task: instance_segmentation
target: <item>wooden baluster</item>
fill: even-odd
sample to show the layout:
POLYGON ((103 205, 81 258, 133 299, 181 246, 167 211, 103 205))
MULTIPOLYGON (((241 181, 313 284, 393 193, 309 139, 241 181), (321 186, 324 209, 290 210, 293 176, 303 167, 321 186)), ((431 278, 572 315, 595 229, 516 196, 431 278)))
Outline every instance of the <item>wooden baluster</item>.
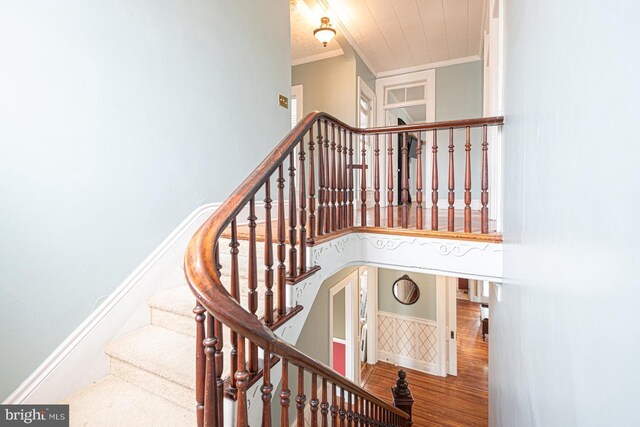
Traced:
MULTIPOLYGON (((249 204, 249 215, 248 220, 249 236, 248 279, 248 311, 255 316, 258 308, 258 295, 257 290, 258 276, 257 272, 256 229, 255 197, 251 197, 249 204)), ((255 374, 258 370, 258 348, 253 342, 249 342, 248 353, 248 371, 255 374)))
POLYGON ((271 404, 273 388, 274 388, 270 380, 271 358, 270 352, 268 350, 264 350, 263 375, 263 384, 261 387, 262 399, 263 403, 262 422, 262 427, 271 427, 271 404))
POLYGON ((437 154, 438 150, 437 141, 437 132, 436 130, 433 131, 432 156, 432 198, 431 221, 431 230, 438 230, 438 161, 437 154))
POLYGON ((343 388, 341 388, 340 391, 340 404, 339 413, 340 423, 340 427, 345 427, 346 412, 345 407, 345 393, 343 388))
POLYGON ((311 419, 311 427, 318 427, 318 415, 319 403, 317 391, 318 386, 317 383, 317 374, 313 372, 312 376, 311 387, 311 399, 310 403, 311 419))
MULTIPOLYGON (((231 263, 230 294, 236 301, 240 302, 239 264, 238 263, 239 244, 237 236, 237 220, 234 218, 231 224, 231 238, 230 245, 231 263)), ((237 357, 238 359, 238 335, 235 331, 231 330, 230 338, 232 347, 230 354, 230 388, 235 391, 236 387, 236 379, 234 374, 237 370, 238 366, 237 357)))
POLYGON ((319 183, 318 198, 318 212, 317 231, 317 235, 322 236, 324 233, 324 223, 325 209, 324 202, 326 187, 324 172, 324 167, 325 161, 323 153, 323 148, 322 123, 319 119, 317 123, 318 133, 317 139, 318 155, 318 179, 319 183))
POLYGON ((359 427, 360 425, 360 416, 359 407, 358 403, 359 399, 358 395, 353 395, 354 400, 353 404, 354 404, 353 410, 354 416, 353 414, 354 423, 354 427, 359 427))
POLYGON ((379 151, 380 153, 379 144, 379 135, 377 134, 375 135, 374 150, 374 224, 376 227, 380 227, 380 172, 379 151))
POLYGON ((392 134, 388 134, 387 151, 388 162, 387 167, 387 185, 388 189, 387 198, 388 205, 387 210, 387 228, 393 228, 394 224, 394 194, 393 190, 394 186, 394 173, 395 169, 393 165, 393 141, 392 134))
POLYGON ((361 214, 361 226, 367 226, 367 216, 366 201, 367 197, 366 192, 366 139, 365 135, 362 136, 361 157, 361 214))
POLYGON ((337 404, 337 395, 336 384, 332 382, 332 403, 331 408, 330 408, 332 421, 331 426, 333 427, 337 427, 338 412, 339 408, 337 404))
POLYGON ((343 199, 342 184, 343 186, 342 179, 342 130, 338 128, 337 158, 337 168, 336 175, 337 173, 336 184, 337 213, 336 224, 336 229, 339 230, 343 228, 342 219, 342 203, 343 199))
POLYGON ((349 227, 354 227, 354 176, 353 161, 354 157, 353 140, 353 134, 354 133, 350 132, 349 137, 349 198, 348 219, 348 223, 349 227))
POLYGON ((371 402, 367 401, 365 403, 365 425, 367 426, 371 426, 371 420, 370 407, 371 409, 370 403, 371 402))
POLYGON ((454 161, 454 139, 453 128, 449 128, 449 156, 448 179, 448 231, 453 232, 455 229, 455 208, 454 210, 455 194, 454 192, 455 188, 454 161))
POLYGON ((471 150, 470 135, 470 127, 466 127, 466 136, 465 153, 466 157, 465 170, 465 187, 464 200, 465 204, 464 211, 464 233, 471 233, 471 206, 470 208, 471 200, 471 159, 470 154, 471 150))
POLYGON ((304 411, 306 399, 306 396, 304 392, 304 370, 302 367, 298 367, 298 393, 296 397, 297 419, 297 427, 305 427, 305 419, 304 411))
POLYGON ((280 396, 281 412, 281 427, 290 427, 289 419, 289 415, 290 397, 291 394, 288 383, 288 360, 284 358, 282 360, 282 383, 280 396))
POLYGON ((205 388, 204 401, 204 427, 216 427, 218 420, 218 402, 216 378, 216 374, 215 357, 217 337, 215 335, 214 317, 209 313, 207 313, 207 326, 206 337, 203 342, 206 361, 205 388))
POLYGON ((205 328, 206 311, 199 301, 196 301, 196 305, 193 311, 195 315, 196 327, 196 346, 195 350, 196 358, 196 407, 197 425, 200 427, 204 426, 204 412, 206 361, 204 350, 205 328))
POLYGON ((332 132, 331 139, 331 153, 330 176, 330 188, 331 204, 330 213, 331 211, 330 220, 330 231, 336 231, 336 165, 336 150, 335 129, 335 125, 336 124, 332 123, 331 128, 332 132))
POLYGON ((285 219, 284 180, 284 165, 280 163, 278 171, 278 178, 277 182, 278 192, 278 222, 277 237, 278 241, 277 248, 278 265, 277 270, 278 302, 278 315, 282 316, 286 315, 286 270, 285 261, 286 257, 285 234, 285 219))
POLYGON ((306 272, 307 268, 306 253, 307 238, 306 223, 307 219, 306 204, 306 194, 305 190, 306 186, 305 163, 304 138, 300 140, 299 163, 299 183, 298 187, 299 195, 299 223, 300 227, 299 232, 299 271, 301 274, 306 272))
POLYGON ((315 190, 316 192, 315 177, 315 144, 313 132, 313 126, 311 126, 309 130, 309 180, 308 184, 309 188, 308 196, 309 214, 309 235, 308 242, 313 243, 316 232, 316 218, 315 214, 316 206, 315 190))
POLYGON ((237 390, 236 394, 237 398, 236 402, 237 406, 237 426, 248 426, 248 414, 247 397, 246 390, 247 392, 249 373, 246 368, 245 356, 245 338, 238 333, 237 348, 238 348, 237 365, 237 369, 235 372, 235 377, 237 390))
POLYGON ((264 275, 266 291, 264 296, 265 302, 264 323, 267 325, 272 325, 274 320, 273 315, 274 306, 273 299, 273 291, 272 289, 274 280, 273 263, 273 249, 272 226, 271 215, 272 203, 270 185, 270 177, 268 177, 265 182, 265 197, 264 201, 265 211, 265 224, 264 247, 264 259, 265 271, 264 275))
POLYGON ((408 186, 408 134, 406 131, 403 135, 401 154, 401 180, 402 186, 401 191, 402 209, 402 213, 401 224, 402 228, 408 228, 408 197, 409 195, 408 186))
POLYGON ((330 165, 329 146, 328 121, 325 120, 325 124, 324 155, 325 160, 324 165, 325 195, 324 193, 325 214, 324 223, 325 233, 331 233, 331 211, 330 204, 331 196, 330 165))
POLYGON ((218 414, 218 426, 224 426, 224 385, 225 381, 222 377, 224 369, 224 355, 222 350, 224 345, 223 340, 223 323, 216 319, 215 322, 215 334, 218 338, 215 345, 216 353, 215 352, 216 374, 218 414))
POLYGON ((481 233, 486 234, 489 232, 488 217, 488 179, 488 150, 487 129, 487 125, 483 125, 482 161, 481 202, 481 233))
POLYGON ((348 166, 347 133, 346 129, 343 129, 343 176, 342 183, 343 195, 342 224, 343 228, 349 227, 348 214, 348 209, 347 205, 348 201, 348 166))
POLYGON ((417 134, 417 141, 416 154, 417 158, 416 177, 416 228, 420 230, 423 229, 423 181, 422 144, 421 135, 422 137, 422 132, 418 131, 417 134))
POLYGON ((296 247, 297 239, 297 233, 296 229, 297 225, 296 192, 295 183, 295 168, 294 151, 292 150, 289 156, 289 258, 288 256, 289 265, 288 278, 295 278, 297 275, 297 251, 296 247))
POLYGON ((328 418, 329 406, 327 394, 327 382, 326 378, 322 378, 322 401, 320 406, 321 408, 322 423, 322 427, 328 427, 328 418))
POLYGON ((353 419, 354 413, 353 415, 352 399, 352 395, 349 391, 347 394, 347 404, 348 402, 347 409, 347 426, 349 427, 353 427, 353 419))

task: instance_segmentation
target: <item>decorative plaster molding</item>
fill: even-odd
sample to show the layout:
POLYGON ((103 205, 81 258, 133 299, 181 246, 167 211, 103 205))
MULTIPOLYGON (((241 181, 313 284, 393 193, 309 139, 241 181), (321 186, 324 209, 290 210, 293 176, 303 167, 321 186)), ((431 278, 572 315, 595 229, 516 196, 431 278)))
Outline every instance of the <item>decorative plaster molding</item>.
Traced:
POLYGON ((430 242, 427 241, 419 244, 423 246, 425 245, 430 247, 440 255, 445 256, 449 256, 460 257, 464 256, 471 251, 478 250, 482 252, 486 250, 490 246, 487 244, 474 245, 456 242, 446 242, 442 241, 430 242))
POLYGON ((390 238, 385 236, 378 236, 358 235, 358 239, 367 241, 371 244, 377 249, 383 249, 394 250, 398 248, 404 244, 408 244, 412 245, 416 242, 416 238, 410 239, 390 238))

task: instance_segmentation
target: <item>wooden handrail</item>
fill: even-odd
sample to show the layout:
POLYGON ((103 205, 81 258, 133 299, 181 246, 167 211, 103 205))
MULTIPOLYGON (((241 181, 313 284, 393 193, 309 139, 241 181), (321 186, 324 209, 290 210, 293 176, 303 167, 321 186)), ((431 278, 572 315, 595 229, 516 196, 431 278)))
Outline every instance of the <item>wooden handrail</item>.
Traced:
MULTIPOLYGON (((239 335, 240 351, 244 352, 244 339, 248 340, 255 358, 255 346, 262 348, 266 354, 276 355, 293 364, 332 383, 350 394, 364 399, 404 420, 409 420, 409 415, 377 397, 338 374, 328 366, 308 356, 275 335, 257 316, 243 308, 222 284, 217 259, 217 243, 223 233, 241 212, 245 205, 251 203, 252 209, 255 202, 254 197, 269 179, 293 153, 311 127, 324 121, 324 138, 329 138, 326 122, 345 130, 345 159, 346 155, 346 134, 365 135, 462 128, 499 125, 503 123, 503 117, 495 117, 400 126, 363 129, 350 126, 324 112, 312 112, 300 121, 223 203, 198 230, 188 245, 184 266, 187 280, 199 303, 212 315, 216 322, 222 322, 239 335)), ((238 387, 246 387, 246 371, 236 373, 238 387)), ((251 365, 255 368, 257 362, 251 357, 251 365)), ((290 208, 295 214, 295 205, 290 208)), ((240 370, 246 369, 243 362, 240 370)), ((254 235, 252 244, 256 245, 254 235)), ((322 149, 319 142, 318 151, 322 149)))

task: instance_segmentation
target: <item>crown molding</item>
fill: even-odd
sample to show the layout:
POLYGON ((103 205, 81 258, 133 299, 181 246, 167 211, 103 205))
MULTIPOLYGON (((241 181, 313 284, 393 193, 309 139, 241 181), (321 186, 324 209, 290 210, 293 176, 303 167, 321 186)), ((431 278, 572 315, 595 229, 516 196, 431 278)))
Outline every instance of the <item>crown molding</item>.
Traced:
POLYGON ((422 71, 454 65, 478 61, 482 58, 478 55, 473 55, 465 57, 442 61, 414 66, 398 69, 381 72, 376 74, 376 78, 381 78, 416 72, 422 71))
POLYGON ((301 65, 307 63, 318 61, 338 56, 344 55, 344 51, 340 48, 317 54, 297 59, 291 61, 291 65, 294 66, 301 65))

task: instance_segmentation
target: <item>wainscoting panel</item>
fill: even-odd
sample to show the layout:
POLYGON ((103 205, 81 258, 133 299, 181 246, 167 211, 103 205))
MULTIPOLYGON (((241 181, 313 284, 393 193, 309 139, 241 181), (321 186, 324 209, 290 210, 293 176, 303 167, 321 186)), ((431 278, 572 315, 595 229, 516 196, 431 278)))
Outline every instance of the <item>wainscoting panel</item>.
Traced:
POLYGON ((438 375, 439 371, 439 349, 437 323, 433 321, 379 311, 378 316, 378 359, 397 364, 414 369, 438 375))

